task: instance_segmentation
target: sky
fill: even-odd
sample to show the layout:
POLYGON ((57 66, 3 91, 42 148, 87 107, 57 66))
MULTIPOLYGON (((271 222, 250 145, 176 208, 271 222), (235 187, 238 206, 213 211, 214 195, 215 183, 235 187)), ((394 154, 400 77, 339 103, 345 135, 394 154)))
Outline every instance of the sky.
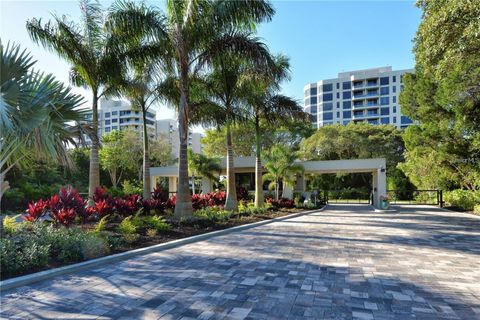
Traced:
MULTIPOLYGON (((258 33, 273 53, 282 53, 290 57, 291 71, 291 81, 282 85, 283 93, 293 97, 303 104, 303 85, 325 79, 335 78, 339 72, 386 66, 392 66, 394 70, 414 68, 414 57, 412 53, 412 42, 421 17, 421 11, 409 0, 385 1, 307 1, 272 1, 276 11, 272 21, 259 26, 258 33)), ((0 35, 2 43, 13 41, 29 51, 37 61, 35 68, 54 74, 61 81, 68 83, 69 65, 55 54, 47 51, 33 42, 28 36, 25 26, 26 21, 34 17, 48 20, 53 14, 69 16, 73 21, 79 21, 79 14, 78 2, 65 0, 45 1, 0 0, 0 35)), ((174 112, 164 106, 156 106, 157 119, 174 118, 174 112)), ((74 88, 75 92, 83 94, 88 100, 91 94, 86 89, 74 88)), ((157 6, 162 7, 162 1, 146 1, 157 6)), ((106 8, 112 1, 102 1, 106 8)))

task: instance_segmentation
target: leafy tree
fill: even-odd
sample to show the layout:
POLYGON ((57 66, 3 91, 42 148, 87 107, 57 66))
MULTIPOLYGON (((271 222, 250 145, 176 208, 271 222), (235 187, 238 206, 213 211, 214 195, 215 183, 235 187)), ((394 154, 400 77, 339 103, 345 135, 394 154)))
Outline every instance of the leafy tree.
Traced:
POLYGON ((127 151, 129 146, 125 142, 123 131, 114 130, 110 133, 103 135, 102 139, 103 147, 100 151, 100 163, 103 169, 109 172, 113 188, 117 188, 118 184, 121 180, 124 172, 135 165, 134 159, 130 158, 127 151))
POLYGON ((168 139, 166 135, 162 134, 153 139, 150 143, 150 160, 151 165, 155 167, 172 165, 174 160, 172 154, 172 148, 168 139))
MULTIPOLYGON (((232 146, 232 150, 234 157, 244 157, 254 155, 254 149, 255 133, 252 125, 243 123, 242 125, 235 125, 231 126, 232 146)), ((201 141, 203 147, 202 151, 206 156, 213 157, 224 157, 227 151, 225 142, 226 140, 226 127, 223 126, 217 129, 209 129, 205 130, 205 134, 201 141)))
MULTIPOLYGON (((300 144, 300 157, 304 160, 336 160, 370 158, 386 158, 387 171, 391 189, 395 189, 411 187, 406 179, 396 166, 403 161, 404 144, 402 138, 402 131, 390 125, 373 125, 365 123, 350 123, 347 125, 335 125, 322 127, 300 144)), ((350 186, 358 187, 362 184, 370 183, 370 175, 349 175, 346 179, 344 175, 336 175, 350 186)), ((330 184, 334 184, 330 178, 326 178, 330 184)))
POLYGON ((195 177, 200 176, 205 177, 211 180, 218 181, 218 179, 214 172, 221 172, 221 167, 218 158, 211 158, 206 156, 202 154, 193 153, 192 149, 188 149, 189 168, 192 179, 192 193, 195 194, 195 177))
POLYGON ((279 191, 280 181, 283 185, 282 190, 284 190, 286 185, 294 186, 296 174, 301 173, 304 171, 302 166, 295 162, 297 159, 297 154, 287 147, 280 145, 276 145, 268 152, 264 153, 263 157, 264 159, 264 165, 268 172, 267 174, 263 175, 263 181, 271 181, 269 188, 274 189, 276 200, 279 200, 279 191))
POLYGON ((404 76, 404 90, 400 97, 402 111, 411 118, 419 121, 419 126, 411 126, 405 131, 406 161, 400 167, 419 188, 464 188, 478 191, 480 187, 480 91, 480 43, 478 34, 480 10, 477 1, 469 0, 464 1, 448 0, 434 1, 424 0, 417 3, 422 10, 423 16, 415 39, 414 51, 416 59, 415 73, 404 76))
MULTIPOLYGON (((203 1, 182 1, 166 0, 165 33, 173 53, 172 58, 175 74, 173 78, 178 81, 179 95, 178 115, 179 127, 179 166, 177 199, 175 209, 176 217, 191 216, 193 211, 189 189, 188 162, 187 154, 188 138, 188 132, 191 114, 191 102, 190 97, 192 81, 212 63, 212 59, 220 53, 228 52, 237 53, 246 53, 251 61, 259 60, 261 52, 250 52, 247 36, 242 30, 253 30, 255 24, 270 19, 275 11, 267 1, 250 1, 246 0, 230 1, 209 0, 203 1)), ((118 13, 123 17, 123 22, 127 27, 147 29, 155 33, 162 27, 158 25, 158 19, 151 18, 160 14, 157 9, 148 8, 144 10, 123 10, 118 13)))
POLYGON ((40 19, 33 18, 27 22, 27 30, 33 41, 54 52, 71 64, 70 79, 74 85, 89 88, 92 92, 92 125, 93 129, 90 133, 92 141, 89 174, 89 197, 91 198, 96 187, 100 186, 100 171, 98 154, 100 146, 98 135, 98 101, 102 96, 107 95, 112 86, 120 75, 124 73, 122 69, 125 64, 120 62, 116 49, 119 40, 114 38, 104 27, 105 15, 98 1, 81 0, 80 5, 82 22, 78 24, 67 20, 66 16, 53 16, 53 20, 44 24, 40 19))
POLYGON ((28 163, 30 159, 47 158, 54 158, 61 163, 68 164, 67 147, 68 143, 76 143, 73 139, 78 133, 81 127, 77 124, 84 118, 84 110, 77 109, 83 104, 83 99, 78 95, 73 94, 69 89, 51 75, 32 70, 34 63, 29 53, 14 44, 5 46, 0 42, 0 52, 1 56, 0 67, 1 72, 0 85, 1 98, 0 103, 0 203, 4 193, 10 185, 5 180, 6 174, 16 166, 28 163))

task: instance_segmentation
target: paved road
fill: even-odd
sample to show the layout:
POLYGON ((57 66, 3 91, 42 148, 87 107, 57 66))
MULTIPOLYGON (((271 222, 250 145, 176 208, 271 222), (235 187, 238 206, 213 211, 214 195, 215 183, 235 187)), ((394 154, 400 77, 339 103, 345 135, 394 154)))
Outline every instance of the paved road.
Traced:
POLYGON ((131 319, 356 319, 480 319, 480 218, 469 215, 445 212, 431 207, 400 207, 400 213, 376 213, 361 205, 331 205, 324 211, 222 236, 158 253, 154 253, 115 264, 2 293, 1 314, 4 318, 107 319, 116 318, 131 319))

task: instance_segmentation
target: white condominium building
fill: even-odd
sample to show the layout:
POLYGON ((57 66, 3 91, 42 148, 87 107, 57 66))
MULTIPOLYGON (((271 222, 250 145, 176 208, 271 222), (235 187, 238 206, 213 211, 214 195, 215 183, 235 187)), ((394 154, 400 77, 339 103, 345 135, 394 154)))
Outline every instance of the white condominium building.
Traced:
MULTIPOLYGON (((172 153, 174 158, 178 158, 179 146, 179 138, 178 125, 177 120, 171 119, 163 119, 161 120, 157 120, 156 127, 157 136, 165 136, 168 140, 172 148, 172 153)), ((188 146, 196 153, 202 153, 201 138, 204 136, 200 133, 189 131, 188 146)))
POLYGON ((393 71, 391 67, 380 67, 371 69, 352 71, 339 73, 337 78, 324 80, 309 84, 304 87, 304 110, 312 115, 312 125, 317 128, 332 124, 347 124, 351 122, 367 122, 373 124, 391 124, 399 128, 403 129, 412 124, 412 120, 402 114, 399 102, 399 94, 403 89, 402 77, 404 73, 413 72, 412 69, 393 71))
MULTIPOLYGON (((128 128, 131 128, 143 135, 143 123, 141 111, 133 110, 129 102, 121 100, 112 100, 103 98, 99 100, 98 116, 99 130, 98 132, 100 137, 114 130, 124 130, 128 128)), ((156 134, 156 122, 155 124, 156 113, 154 109, 149 109, 146 114, 147 124, 147 130, 150 138, 154 138, 156 134)), ((92 115, 91 113, 87 115, 87 119, 91 121, 92 115)))

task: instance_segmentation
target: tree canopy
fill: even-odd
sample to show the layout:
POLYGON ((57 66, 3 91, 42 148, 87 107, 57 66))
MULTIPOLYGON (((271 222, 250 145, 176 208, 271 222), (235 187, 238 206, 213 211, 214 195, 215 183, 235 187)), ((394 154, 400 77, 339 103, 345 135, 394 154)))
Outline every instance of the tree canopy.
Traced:
POLYGON ((480 19, 480 8, 478 1, 470 0, 461 1, 453 0, 444 0, 438 1, 424 0, 417 3, 423 11, 422 20, 415 39, 414 51, 416 59, 415 73, 404 76, 404 90, 400 97, 402 111, 411 118, 419 122, 419 126, 410 126, 406 131, 404 137, 406 146, 405 163, 401 165, 402 169, 419 188, 451 188, 460 187, 474 190, 480 188, 480 57, 480 19))

